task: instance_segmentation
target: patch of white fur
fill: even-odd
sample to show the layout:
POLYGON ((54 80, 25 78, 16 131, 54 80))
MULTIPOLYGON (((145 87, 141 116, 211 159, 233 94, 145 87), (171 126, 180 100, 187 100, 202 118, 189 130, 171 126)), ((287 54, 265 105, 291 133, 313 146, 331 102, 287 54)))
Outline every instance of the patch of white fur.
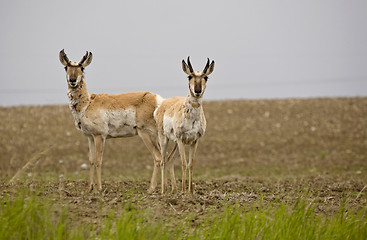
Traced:
POLYGON ((206 121, 204 117, 203 119, 202 109, 201 107, 195 108, 188 103, 186 106, 186 111, 181 114, 183 115, 175 115, 175 117, 170 117, 165 114, 163 118, 163 134, 171 140, 173 141, 177 141, 177 139, 181 139, 185 144, 189 144, 197 140, 205 134, 206 126, 206 121))
POLYGON ((69 107, 74 118, 76 128, 80 131, 85 134, 89 134, 84 130, 83 130, 81 126, 82 126, 81 123, 84 116, 84 112, 88 106, 87 104, 80 112, 76 111, 75 107, 79 102, 80 99, 75 97, 74 99, 73 95, 75 92, 77 90, 72 90, 70 88, 67 94, 69 98, 69 107))
POLYGON ((171 140, 176 141, 177 139, 175 132, 175 119, 173 117, 169 117, 169 116, 165 114, 163 117, 163 134, 171 140))
POLYGON ((183 122, 180 133, 178 135, 186 145, 192 142, 197 140, 205 134, 206 126, 206 120, 201 117, 203 117, 202 112, 202 107, 194 108, 188 103, 186 105, 188 113, 184 114, 183 118, 183 122), (186 114, 190 115, 188 116, 190 117, 186 117, 186 114))
POLYGON ((79 112, 71 110, 74 117, 75 123, 76 128, 83 133, 87 135, 99 134, 105 137, 126 137, 133 136, 137 134, 136 125, 136 112, 134 109, 114 110, 102 109, 98 110, 94 113, 90 112, 85 113, 87 106, 79 112))
POLYGON ((105 123, 106 132, 106 136, 111 137, 124 137, 133 136, 137 134, 136 125, 137 125, 136 120, 136 111, 133 109, 127 109, 123 110, 100 110, 101 119, 103 123, 105 123))

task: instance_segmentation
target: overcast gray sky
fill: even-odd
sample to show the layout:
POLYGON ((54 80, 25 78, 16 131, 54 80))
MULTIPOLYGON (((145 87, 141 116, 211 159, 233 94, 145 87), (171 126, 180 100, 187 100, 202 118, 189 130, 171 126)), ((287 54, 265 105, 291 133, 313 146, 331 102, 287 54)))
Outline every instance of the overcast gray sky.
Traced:
POLYGON ((367 96, 367 1, 316 0, 238 1, 169 0, 161 1, 96 1, 22 1, 2 0, 0 4, 0 105, 47 104, 67 104, 65 72, 58 58, 59 50, 64 49, 72 61, 79 61, 86 51, 91 51, 94 56, 92 63, 86 69, 86 82, 90 93, 118 93, 149 90, 167 97, 188 94, 187 79, 181 68, 181 60, 190 55, 195 70, 202 70, 208 57, 217 63, 208 83, 204 99, 244 99, 335 96, 367 96))

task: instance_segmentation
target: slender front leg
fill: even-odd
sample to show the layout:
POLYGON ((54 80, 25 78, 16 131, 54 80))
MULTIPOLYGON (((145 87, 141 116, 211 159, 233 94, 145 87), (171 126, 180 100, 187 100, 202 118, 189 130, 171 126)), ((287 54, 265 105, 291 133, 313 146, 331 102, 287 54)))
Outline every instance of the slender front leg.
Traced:
POLYGON ((189 193, 193 194, 193 186, 192 182, 193 170, 194 159, 196 152, 198 144, 198 141, 194 141, 196 142, 190 145, 189 154, 189 165, 188 163, 189 171, 189 193))
POLYGON ((187 166, 185 154, 185 147, 181 139, 179 139, 178 138, 177 143, 179 150, 181 158, 182 168, 182 192, 185 192, 186 190, 186 168, 187 166))
POLYGON ((101 173, 102 165, 102 160, 104 147, 105 141, 105 137, 104 137, 100 135, 95 135, 97 136, 93 136, 94 138, 96 153, 96 159, 95 164, 97 175, 97 189, 98 191, 102 191, 101 173))
POLYGON ((148 193, 153 193, 157 185, 157 180, 159 168, 160 164, 162 160, 161 155, 161 153, 159 149, 159 146, 156 146, 156 144, 154 144, 150 136, 146 131, 139 129, 137 130, 138 134, 143 141, 146 146, 153 156, 154 163, 154 167, 152 176, 150 186, 148 190, 148 193))
POLYGON ((161 149, 161 154, 162 158, 161 163, 161 175, 162 179, 161 184, 161 193, 164 194, 165 194, 166 176, 165 177, 166 171, 166 153, 168 142, 168 138, 161 134, 159 134, 159 138, 161 149))
POLYGON ((95 152, 96 154, 95 147, 94 139, 92 136, 88 136, 89 153, 90 171, 90 176, 89 183, 88 192, 90 192, 93 190, 94 184, 94 179, 95 161, 95 152))

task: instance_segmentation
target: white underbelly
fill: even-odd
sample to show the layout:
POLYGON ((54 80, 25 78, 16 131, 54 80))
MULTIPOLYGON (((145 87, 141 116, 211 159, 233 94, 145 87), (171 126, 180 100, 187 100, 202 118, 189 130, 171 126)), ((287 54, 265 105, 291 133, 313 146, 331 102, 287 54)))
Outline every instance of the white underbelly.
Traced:
POLYGON ((101 135, 114 138, 117 137, 126 137, 133 136, 137 134, 136 112, 132 109, 118 110, 105 110, 103 109, 93 113, 82 113, 73 117, 75 117, 76 126, 79 130, 85 134, 90 135, 101 135))
POLYGON ((124 110, 107 110, 102 113, 102 114, 106 115, 107 124, 108 130, 107 136, 112 137, 124 137, 133 136, 137 134, 136 125, 137 127, 136 118, 136 114, 135 110, 131 109, 128 109, 124 110))

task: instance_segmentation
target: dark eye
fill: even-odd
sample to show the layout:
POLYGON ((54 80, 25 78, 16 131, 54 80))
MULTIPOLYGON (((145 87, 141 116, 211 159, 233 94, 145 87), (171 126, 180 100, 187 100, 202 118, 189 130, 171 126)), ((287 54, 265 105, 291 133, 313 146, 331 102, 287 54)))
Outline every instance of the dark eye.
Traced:
POLYGON ((65 71, 67 71, 67 67, 64 67, 65 71))
POLYGON ((193 76, 188 76, 188 79, 191 80, 193 76))
POLYGON ((84 72, 84 68, 82 66, 81 68, 82 72, 84 72))
POLYGON ((208 79, 208 77, 206 76, 204 78, 206 82, 208 79))

